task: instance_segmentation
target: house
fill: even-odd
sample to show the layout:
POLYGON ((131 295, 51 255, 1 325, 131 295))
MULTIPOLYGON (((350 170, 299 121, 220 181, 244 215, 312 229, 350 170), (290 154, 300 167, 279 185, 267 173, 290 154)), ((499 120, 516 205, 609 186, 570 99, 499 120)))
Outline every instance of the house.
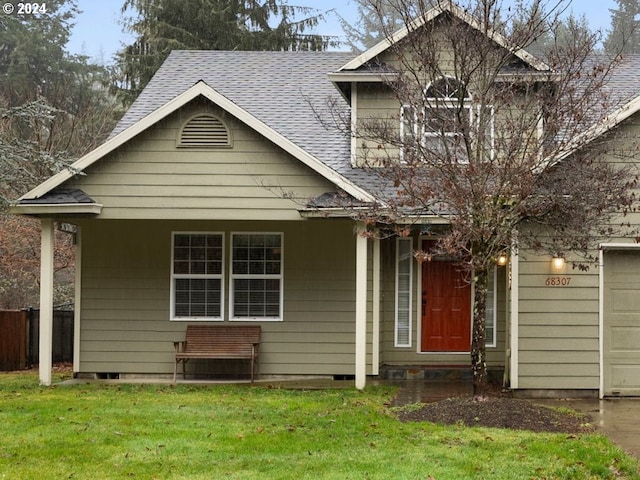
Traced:
MULTIPOLYGON (((372 240, 358 234, 367 227, 352 212, 376 201, 376 178, 359 164, 360 141, 322 123, 331 103, 355 120, 378 107, 385 73, 370 67, 384 61, 391 44, 407 38, 406 29, 355 58, 346 52, 259 52, 173 51, 104 144, 14 202, 12 212, 42 219, 41 359, 50 358, 52 287, 53 232, 57 221, 77 225, 77 261, 74 371, 79 375, 169 376, 174 368, 173 342, 183 338, 187 324, 199 322, 261 325, 261 374, 265 376, 354 376, 357 388, 365 387, 367 377, 421 376, 431 368, 468 368, 471 321, 469 288, 461 288, 452 261, 417 262, 411 253, 431 237, 419 225, 407 236, 372 240), (453 307, 439 311, 424 306, 437 297, 453 307)), ((526 394, 540 391, 586 395, 636 395, 640 393, 640 276, 640 245, 632 238, 602 245, 599 271, 554 270, 550 258, 513 254, 507 263, 497 266, 491 281, 487 315, 487 365, 503 373, 510 387, 526 394)), ((605 140, 610 131, 633 135, 640 105, 638 96, 584 135, 605 140)), ((432 10, 421 22, 451 17, 475 25, 465 13, 451 5, 432 10)), ((513 49, 514 61, 533 74, 549 68, 524 50, 513 49)), ((50 364, 41 361, 41 383, 50 384, 50 364)), ((636 81, 630 69, 618 78, 622 88, 636 81)), ((497 34, 490 38, 502 48, 509 48, 497 34)))

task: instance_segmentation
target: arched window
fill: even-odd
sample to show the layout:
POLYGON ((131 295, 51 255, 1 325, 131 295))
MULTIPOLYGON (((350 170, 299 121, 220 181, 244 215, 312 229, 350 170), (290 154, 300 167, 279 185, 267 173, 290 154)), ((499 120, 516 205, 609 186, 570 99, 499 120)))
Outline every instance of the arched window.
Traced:
POLYGON ((404 156, 411 145, 415 144, 414 152, 423 157, 427 155, 438 160, 461 163, 469 162, 464 142, 466 135, 473 134, 472 142, 481 137, 487 143, 489 155, 492 155, 493 121, 493 107, 485 107, 484 113, 489 122, 483 122, 483 132, 478 132, 480 113, 480 107, 474 107, 473 98, 465 84, 452 77, 442 77, 428 85, 424 92, 424 96, 420 105, 402 105, 400 132, 404 156))
POLYGON ((178 139, 177 146, 183 148, 227 148, 232 146, 232 141, 230 133, 226 125, 218 118, 209 114, 199 114, 188 120, 181 130, 178 139))
POLYGON ((449 77, 443 77, 431 83, 425 90, 425 95, 427 99, 457 101, 471 101, 472 99, 465 85, 456 79, 449 77))
MULTIPOLYGON (((423 143, 425 147, 441 152, 450 156, 455 155, 458 160, 462 153, 463 133, 468 132, 472 119, 472 98, 464 84, 451 77, 444 77, 432 83, 425 89, 425 97, 423 143)), ((466 153, 461 158, 466 160, 466 153)))

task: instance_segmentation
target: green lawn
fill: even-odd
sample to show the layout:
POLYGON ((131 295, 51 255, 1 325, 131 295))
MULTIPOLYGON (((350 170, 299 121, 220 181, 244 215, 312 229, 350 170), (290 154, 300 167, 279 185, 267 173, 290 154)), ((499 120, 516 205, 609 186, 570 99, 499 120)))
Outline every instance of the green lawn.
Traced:
POLYGON ((537 434, 505 430, 400 423, 384 405, 395 394, 392 388, 343 389, 316 391, 294 391, 243 386, 194 386, 86 385, 39 387, 36 375, 0 374, 0 479, 108 479, 112 478, 167 479, 423 479, 621 479, 639 479, 637 462, 623 453, 601 435, 537 434))

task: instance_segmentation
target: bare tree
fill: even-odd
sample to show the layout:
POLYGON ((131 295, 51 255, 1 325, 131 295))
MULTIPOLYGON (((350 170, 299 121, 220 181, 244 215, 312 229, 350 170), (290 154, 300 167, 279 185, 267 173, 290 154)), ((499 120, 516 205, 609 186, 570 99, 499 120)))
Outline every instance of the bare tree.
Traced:
MULTIPOLYGON (((435 10, 426 8, 421 0, 388 0, 403 20, 407 35, 393 37, 390 29, 384 30, 391 46, 367 64, 373 71, 382 72, 390 107, 359 119, 352 132, 358 139, 358 162, 379 179, 379 205, 369 212, 370 224, 407 225, 414 219, 448 224, 431 249, 414 253, 421 262, 441 253, 456 258, 473 287, 473 321, 471 354, 474 394, 481 398, 488 384, 485 357, 485 314, 489 276, 498 256, 513 249, 571 256, 578 268, 589 269, 599 239, 627 233, 623 216, 634 209, 637 174, 630 163, 605 161, 605 145, 594 144, 595 126, 615 107, 615 99, 606 93, 613 65, 602 56, 593 56, 598 38, 579 25, 559 42, 548 42, 548 50, 533 58, 525 49, 556 24, 564 8, 561 1, 549 6, 542 0, 518 3, 517 7, 503 8, 501 0, 479 0, 460 5, 447 0, 439 2, 435 10)), ((617 155, 630 156, 638 149, 631 142, 617 149, 617 155)), ((382 13, 379 20, 383 26, 386 18, 382 13)), ((409 230, 396 227, 396 233, 409 230)))

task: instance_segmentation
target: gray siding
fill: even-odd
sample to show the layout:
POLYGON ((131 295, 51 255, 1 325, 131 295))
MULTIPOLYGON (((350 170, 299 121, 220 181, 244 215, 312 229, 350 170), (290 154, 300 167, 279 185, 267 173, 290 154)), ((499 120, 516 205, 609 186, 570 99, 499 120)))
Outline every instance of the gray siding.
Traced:
POLYGON ((599 384, 598 301, 598 275, 597 266, 593 266, 589 272, 581 272, 567 264, 562 272, 553 272, 550 256, 534 256, 528 254, 525 260, 520 262, 519 291, 519 388, 526 389, 552 388, 559 389, 596 389, 599 384), (570 278, 570 284, 565 286, 546 286, 547 279, 559 276, 570 278))
MULTIPOLYGON (((187 322, 169 321, 171 241, 171 231, 220 231, 226 234, 226 255, 229 256, 229 233, 237 231, 284 232, 283 262, 284 266, 284 320, 256 322, 262 326, 261 372, 270 375, 305 374, 353 374, 355 358, 355 239, 351 221, 248 222, 102 221, 82 222, 82 283, 80 372, 110 372, 148 374, 167 374, 173 371, 173 341, 182 340, 187 322)), ((228 319, 228 291, 225 318, 228 319)))
MULTIPOLYGON (((599 344, 599 274, 598 265, 592 265, 588 272, 582 272, 567 265, 562 273, 554 272, 551 267, 551 257, 539 256, 525 252, 520 261, 519 290, 519 337, 519 389, 598 389, 600 381, 599 366, 600 359, 599 344), (569 286, 546 286, 546 279, 557 275, 572 278, 569 286)), ((602 154, 605 160, 614 163, 624 163, 630 161, 637 155, 637 148, 633 140, 639 136, 638 115, 636 115, 598 142, 591 155, 602 154)), ((626 216, 623 221, 640 226, 640 214, 626 216)), ((613 238, 604 242, 629 242, 633 239, 613 238)), ((567 260, 572 261, 570 253, 567 260)))
POLYGON ((195 101, 171 115, 87 169, 87 175, 76 178, 69 185, 82 189, 97 202, 104 205, 101 219, 208 219, 299 220, 297 210, 311 198, 335 190, 335 186, 246 126, 218 109, 195 101), (223 119, 232 133, 232 148, 176 148, 181 127, 196 113, 211 113, 223 119))

